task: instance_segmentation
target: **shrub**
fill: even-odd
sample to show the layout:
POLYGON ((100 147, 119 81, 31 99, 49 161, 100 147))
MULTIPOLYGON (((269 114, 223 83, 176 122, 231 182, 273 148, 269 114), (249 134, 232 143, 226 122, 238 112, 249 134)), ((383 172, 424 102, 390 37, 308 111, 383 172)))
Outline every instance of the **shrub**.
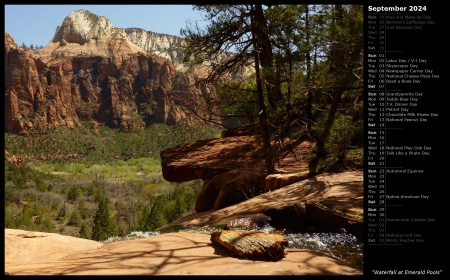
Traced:
POLYGON ((71 226, 75 226, 80 227, 82 223, 82 218, 78 210, 74 210, 71 214, 71 215, 67 224, 71 226))
POLYGON ((83 196, 83 195, 82 191, 80 187, 71 187, 67 195, 67 200, 73 202, 79 198, 83 196))

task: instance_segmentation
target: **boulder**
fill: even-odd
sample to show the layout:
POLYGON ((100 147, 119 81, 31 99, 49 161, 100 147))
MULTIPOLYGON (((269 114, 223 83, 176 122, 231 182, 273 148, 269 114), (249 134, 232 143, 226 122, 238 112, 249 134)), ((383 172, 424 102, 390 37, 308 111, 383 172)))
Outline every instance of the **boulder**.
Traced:
POLYGON ((229 250, 231 254, 239 258, 246 259, 268 261, 278 261, 284 258, 286 254, 284 248, 289 244, 287 239, 282 233, 271 233, 248 231, 220 230, 222 231, 211 232, 211 241, 215 244, 222 246, 229 250))

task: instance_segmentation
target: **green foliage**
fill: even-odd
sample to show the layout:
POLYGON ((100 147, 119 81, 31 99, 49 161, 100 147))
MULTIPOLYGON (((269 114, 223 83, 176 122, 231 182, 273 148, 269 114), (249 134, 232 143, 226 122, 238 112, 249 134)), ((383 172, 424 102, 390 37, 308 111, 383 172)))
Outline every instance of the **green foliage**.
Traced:
POLYGON ((210 125, 201 125, 193 128, 185 121, 181 121, 175 125, 171 126, 164 124, 154 124, 141 131, 127 132, 121 132, 117 129, 101 125, 97 133, 92 130, 89 123, 83 123, 79 127, 72 129, 64 127, 59 127, 53 130, 49 130, 27 137, 11 133, 5 133, 5 148, 9 153, 17 155, 26 155, 34 160, 42 158, 46 159, 46 163, 71 164, 63 171, 70 172, 78 172, 79 176, 83 174, 88 166, 95 164, 103 164, 123 160, 143 158, 159 159, 159 155, 162 150, 187 142, 193 142, 201 139, 212 138, 220 131, 219 127, 210 125))
POLYGON ((83 221, 81 215, 78 210, 75 209, 72 213, 67 224, 71 226, 81 227, 83 221))
POLYGON ((86 222, 83 221, 80 228, 80 238, 91 239, 92 233, 90 229, 86 223, 86 222))
POLYGON ((145 225, 150 231, 154 231, 155 230, 159 227, 164 225, 168 222, 164 214, 167 212, 168 202, 166 197, 162 195, 159 195, 156 199, 150 210, 150 212, 145 225))
POLYGON ((78 212, 79 212, 82 219, 86 219, 88 216, 89 210, 85 205, 85 203, 83 199, 80 199, 78 202, 78 208, 77 206, 78 212))
POLYGON ((12 204, 19 204, 22 198, 22 191, 17 188, 16 188, 14 184, 6 182, 5 185, 4 197, 5 201, 5 205, 12 204))
POLYGON ((364 166, 364 156, 363 158, 364 152, 364 148, 360 147, 361 148, 357 147, 350 149, 347 154, 343 164, 345 170, 353 170, 357 169, 362 170, 364 166))
MULTIPOLYGON (((222 74, 235 73, 237 69, 251 60, 255 75, 247 76, 247 82, 239 84, 235 79, 219 89, 216 99, 209 103, 210 110, 214 112, 214 105, 218 105, 227 119, 231 115, 260 114, 258 118, 260 122, 259 131, 263 137, 267 173, 272 172, 270 156, 272 131, 268 131, 266 123, 280 128, 285 123, 298 119, 303 120, 304 128, 310 132, 309 124, 323 120, 323 124, 314 126, 321 130, 313 131, 315 141, 315 155, 309 165, 311 174, 316 173, 317 163, 326 159, 330 131, 335 117, 340 114, 346 114, 353 117, 362 112, 363 74, 363 5, 270 5, 264 8, 258 4, 252 5, 198 5, 193 8, 202 12, 209 25, 202 30, 195 26, 182 31, 188 42, 184 49, 185 61, 194 65, 222 53, 224 46, 233 47, 234 51, 233 55, 214 62, 210 75, 205 78, 204 82, 214 82, 221 79, 222 74)), ((341 162, 346 155, 340 154, 337 156, 341 162)), ((238 117, 233 124, 240 125, 238 117)))
POLYGON ((16 222, 15 215, 14 211, 13 206, 8 205, 7 207, 5 204, 5 228, 17 228, 18 223, 16 222))
POLYGON ((328 144, 330 149, 336 157, 338 161, 342 162, 346 155, 350 147, 351 141, 353 137, 356 126, 351 116, 343 115, 339 115, 334 121, 332 129, 330 133, 328 144))
MULTIPOLYGON (((362 122, 355 121, 350 115, 339 115, 334 121, 326 147, 326 151, 328 155, 320 164, 320 169, 332 172, 341 172, 347 169, 351 169, 352 162, 356 160, 360 157, 362 159, 364 155, 353 152, 353 156, 357 155, 357 157, 351 161, 346 163, 346 155, 355 148, 352 145, 352 140, 362 133, 363 127, 362 122)), ((316 133, 322 133, 324 124, 321 120, 316 123, 315 129, 316 133)), ((361 164, 352 164, 358 166, 361 164)), ((361 151, 361 148, 357 149, 361 151)))
POLYGON ((94 218, 94 223, 92 235, 92 238, 97 241, 106 240, 108 237, 117 236, 119 233, 118 227, 116 222, 113 218, 110 213, 109 206, 109 201, 103 194, 99 199, 99 204, 98 209, 94 218))
POLYGON ((151 211, 151 205, 148 204, 144 205, 143 210, 138 222, 138 229, 144 231, 150 231, 151 229, 151 220, 149 219, 151 211))
POLYGON ((256 85, 253 78, 249 77, 246 81, 240 82, 233 80, 223 83, 218 90, 216 97, 216 101, 221 111, 225 115, 230 119, 233 119, 236 124, 235 126, 240 126, 242 119, 246 118, 250 120, 250 122, 254 122, 259 111, 258 108, 256 92, 256 85), (231 117, 234 115, 238 117, 231 117))
POLYGON ((16 166, 15 164, 11 164, 5 160, 5 183, 12 183, 16 188, 20 189, 24 189, 31 186, 41 191, 46 191, 47 187, 46 181, 55 177, 48 174, 43 173, 39 171, 29 168, 26 163, 21 165, 20 167, 16 166))
POLYGON ((185 184, 173 185, 163 190, 153 199, 153 203, 146 204, 139 221, 139 230, 148 231, 153 231, 166 224, 189 214, 193 213, 195 202, 197 197, 200 192, 201 188, 200 184, 194 181, 190 184, 185 184))
POLYGON ((63 203, 60 208, 57 216, 57 219, 62 219, 60 220, 64 221, 66 214, 66 205, 67 204, 63 203))
POLYGON ((47 232, 51 232, 49 233, 55 232, 55 228, 53 223, 51 219, 49 218, 44 218, 42 224, 40 231, 47 232))
POLYGON ((75 186, 71 187, 69 191, 67 196, 67 200, 73 202, 77 199, 83 196, 83 195, 82 191, 80 187, 73 187, 75 186))
MULTIPOLYGON (((168 222, 193 212, 196 198, 200 190, 200 185, 198 181, 189 182, 181 184, 171 184, 162 178, 160 161, 153 158, 142 158, 138 159, 120 160, 106 164, 96 164, 89 166, 82 164, 62 164, 48 163, 41 165, 35 165, 29 162, 26 168, 22 167, 26 174, 35 172, 44 176, 52 174, 44 181, 48 188, 43 191, 36 188, 32 175, 25 189, 16 188, 11 180, 5 183, 5 227, 20 228, 28 230, 35 230, 39 229, 51 232, 57 231, 66 234, 78 234, 84 238, 107 238, 106 234, 115 234, 124 235, 141 228, 152 229, 161 226, 164 221, 168 222), (153 209, 151 216, 149 207, 147 215, 143 213, 146 205, 153 206, 157 197, 162 197, 156 205, 160 205, 160 210, 153 209), (107 209, 109 216, 106 223, 101 218, 107 209), (142 228, 139 221, 144 216, 148 219, 142 228), (107 229, 100 230, 102 222, 107 225, 107 229), (109 203, 104 203, 104 197, 108 198, 109 203), (165 203, 161 203, 162 198, 166 198, 165 203), (99 235, 103 231, 106 235, 99 235)), ((19 170, 16 166, 11 170, 19 170)))
POLYGON ((141 190, 142 196, 150 199, 151 198, 152 198, 157 191, 158 187, 158 185, 154 183, 150 183, 143 186, 141 190))

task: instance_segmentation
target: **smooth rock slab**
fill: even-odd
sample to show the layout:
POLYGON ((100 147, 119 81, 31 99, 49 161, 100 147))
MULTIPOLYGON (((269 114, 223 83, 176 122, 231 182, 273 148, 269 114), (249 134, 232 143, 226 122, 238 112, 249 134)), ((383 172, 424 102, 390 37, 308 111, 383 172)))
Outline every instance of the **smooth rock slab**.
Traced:
POLYGON ((308 275, 362 275, 362 270, 342 261, 330 257, 322 253, 309 250, 287 248, 288 255, 280 261, 274 262, 248 260, 232 257, 229 251, 223 247, 211 243, 209 235, 205 234, 182 232, 163 234, 151 237, 103 244, 95 241, 61 235, 54 233, 30 232, 13 229, 5 229, 5 271, 10 275, 158 275, 308 275))

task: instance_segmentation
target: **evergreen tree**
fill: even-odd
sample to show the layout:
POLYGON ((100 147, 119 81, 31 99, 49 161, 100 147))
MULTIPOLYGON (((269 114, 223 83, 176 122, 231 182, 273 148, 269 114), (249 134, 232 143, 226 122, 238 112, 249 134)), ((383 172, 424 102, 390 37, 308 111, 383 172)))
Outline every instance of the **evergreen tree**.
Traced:
POLYGON ((67 196, 67 200, 68 200, 72 202, 76 201, 77 198, 82 197, 82 191, 80 187, 73 187, 75 186, 71 187, 69 191, 67 196))
POLYGON ((75 209, 72 213, 69 219, 68 224, 68 225, 75 226, 81 226, 82 222, 82 219, 80 214, 78 210, 75 209))
POLYGON ((155 203, 154 203, 149 216, 150 228, 151 230, 155 230, 159 227, 163 226, 164 225, 168 223, 166 216, 169 201, 167 200, 165 196, 161 195, 160 195, 156 198, 155 203))
POLYGON ((90 239, 91 237, 91 233, 88 226, 87 226, 86 222, 83 221, 80 228, 80 238, 90 239))
POLYGON ((150 206, 147 205, 144 209, 139 224, 141 230, 146 231, 153 231, 162 226, 168 223, 168 220, 166 216, 170 216, 169 209, 170 205, 168 199, 163 195, 158 195, 155 200, 153 204, 150 206))
POLYGON ((148 204, 144 206, 143 211, 138 223, 138 228, 143 231, 150 231, 150 214, 151 208, 148 204))
POLYGON ((94 224, 92 236, 93 239, 98 241, 105 240, 109 237, 116 236, 120 233, 116 222, 112 217, 110 213, 108 205, 109 203, 108 199, 104 196, 102 196, 99 201, 99 205, 98 209, 94 218, 94 224))

